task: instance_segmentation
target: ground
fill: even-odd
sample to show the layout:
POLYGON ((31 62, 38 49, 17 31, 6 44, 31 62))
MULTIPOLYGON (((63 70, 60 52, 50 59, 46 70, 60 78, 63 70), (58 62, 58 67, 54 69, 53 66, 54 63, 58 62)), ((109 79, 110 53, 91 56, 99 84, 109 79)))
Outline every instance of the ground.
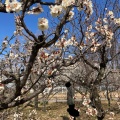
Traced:
MULTIPOLYGON (((39 104, 39 108, 37 109, 35 115, 33 111, 34 109, 35 111, 34 106, 28 106, 23 108, 25 109, 22 109, 24 105, 19 106, 18 108, 16 107, 17 108, 12 108, 5 111, 4 112, 4 113, 8 113, 11 112, 11 114, 9 114, 8 118, 4 117, 4 119, 1 119, 0 117, 0 120, 14 120, 13 117, 13 115, 14 111, 18 110, 19 113, 23 113, 23 115, 21 119, 16 119, 19 120, 70 120, 70 117, 67 111, 67 109, 68 107, 66 102, 58 102, 59 99, 63 97, 65 99, 66 99, 66 95, 61 96, 58 95, 51 98, 53 98, 58 99, 53 102, 55 103, 51 102, 47 103, 45 107, 42 101, 39 104), (38 119, 32 119, 30 118, 34 118, 34 116, 38 119)), ((120 108, 119 110, 115 100, 111 100, 111 107, 109 111, 108 108, 107 100, 102 100, 102 102, 104 109, 106 112, 106 116, 104 120, 111 120, 109 119, 110 117, 110 112, 114 112, 115 114, 115 115, 112 120, 120 120, 120 108)), ((81 100, 76 102, 75 101, 76 107, 80 109, 80 117, 76 119, 78 120, 96 120, 96 117, 94 117, 86 115, 86 108, 82 105, 81 100)), ((77 94, 77 98, 79 98, 78 96, 77 94)), ((0 113, 2 113, 1 111, 0 113)))
MULTIPOLYGON (((42 111, 43 108, 41 106, 40 111, 42 112, 39 112, 39 110, 37 110, 39 115, 40 115, 40 120, 69 120, 70 117, 66 110, 67 108, 67 107, 66 103, 52 103, 48 105, 47 106, 47 111, 45 112, 42 111)), ((85 107, 81 106, 80 109, 81 113, 80 111, 80 117, 76 120, 96 120, 96 119, 95 117, 87 116, 85 112, 85 107)), ((113 108, 110 108, 114 110, 113 113, 114 112, 115 112, 115 116, 114 116, 113 120, 120 120, 120 110, 119 112, 117 108, 115 111, 113 108)), ((108 120, 110 118, 109 111, 106 116, 105 120, 108 120)), ((104 106, 105 110, 107 108, 107 104, 105 102, 104 106)), ((80 103, 76 103, 78 107, 79 104, 80 103)), ((116 107, 118 106, 113 106, 116 107)))
MULTIPOLYGON (((29 119, 30 113, 33 113, 33 111, 31 111, 35 108, 29 106, 22 110, 21 112, 23 112, 23 116, 25 116, 21 119, 18 120, 70 120, 70 117, 66 110, 68 107, 66 103, 50 103, 46 105, 46 112, 45 109, 43 105, 44 104, 40 104, 38 109, 36 110, 37 112, 38 113, 34 115, 34 114, 30 117, 32 118, 32 117, 34 118, 35 115, 37 119, 33 119, 29 119)), ((80 104, 78 101, 76 104, 78 108, 79 105, 80 111, 80 117, 76 119, 79 120, 96 120, 96 117, 93 117, 86 115, 85 111, 85 107, 81 105, 80 104)), ((112 104, 111 111, 112 111, 116 114, 115 115, 112 120, 120 120, 120 110, 116 109, 118 107, 116 106, 118 105, 112 104)), ((110 112, 108 111, 104 120, 109 120, 110 116, 110 112)), ((10 115, 9 118, 3 119, 6 120, 13 120, 13 115, 10 115)), ((108 103, 104 102, 104 109, 107 110, 107 104, 108 103)), ((21 108, 20 106, 19 111, 21 108)))

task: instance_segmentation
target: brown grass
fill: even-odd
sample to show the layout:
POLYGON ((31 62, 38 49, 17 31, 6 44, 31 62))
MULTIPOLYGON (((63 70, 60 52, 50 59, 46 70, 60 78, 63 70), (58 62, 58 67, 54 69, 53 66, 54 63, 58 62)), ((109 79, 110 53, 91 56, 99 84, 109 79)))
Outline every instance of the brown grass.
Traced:
MULTIPOLYGON (((67 111, 67 107, 68 108, 66 101, 65 103, 50 103, 46 105, 46 112, 44 109, 43 103, 42 105, 40 102, 39 107, 37 111, 37 115, 36 115, 38 119, 36 120, 70 120, 70 117, 67 111)), ((120 120, 120 110, 118 110, 118 105, 117 107, 116 101, 111 101, 111 107, 109 111, 108 110, 109 107, 108 106, 107 101, 102 101, 103 106, 105 111, 106 111, 106 116, 104 120, 109 120, 110 115, 110 111, 112 111, 116 114, 115 115, 113 119, 114 120, 120 120)), ((79 108, 80 108, 80 117, 76 119, 79 120, 96 120, 96 117, 94 117, 86 115, 86 109, 80 102, 76 102, 76 107, 79 108)), ((30 120, 27 117, 30 112, 31 111, 35 108, 33 107, 27 106, 26 108, 19 112, 23 112, 24 113, 24 117, 23 120, 30 120)), ((66 94, 56 94, 52 99, 56 98, 59 99, 66 99, 66 94)), ((13 120, 13 114, 9 116, 9 118, 3 120, 13 120)), ((76 94, 77 99, 82 97, 81 96, 80 94, 76 94)), ((15 108, 11 108, 10 111, 15 111, 15 108)), ((23 105, 19 107, 20 110, 22 106, 23 108, 23 105)))
MULTIPOLYGON (((46 111, 45 113, 43 105, 40 105, 38 110, 37 111, 37 115, 39 118, 39 120, 69 120, 70 117, 66 110, 67 110, 68 107, 66 103, 51 103, 46 106, 46 111)), ((83 106, 79 104, 81 103, 76 103, 77 107, 81 108, 80 109, 80 117, 76 119, 79 120, 96 120, 96 117, 94 117, 86 115, 85 110, 86 108, 83 106)), ((115 103, 112 103, 111 107, 111 111, 115 112, 115 116, 113 120, 120 120, 120 112, 117 108, 116 110, 117 106, 115 103)), ((109 110, 106 114, 106 116, 104 120, 109 120, 110 115, 109 112, 110 114, 109 110)), ((106 111, 107 111, 108 106, 106 101, 105 103, 104 101, 104 106, 103 106, 106 111)), ((26 111, 26 115, 28 111, 29 110, 34 108, 27 107, 29 108, 24 109, 24 114, 26 111)))

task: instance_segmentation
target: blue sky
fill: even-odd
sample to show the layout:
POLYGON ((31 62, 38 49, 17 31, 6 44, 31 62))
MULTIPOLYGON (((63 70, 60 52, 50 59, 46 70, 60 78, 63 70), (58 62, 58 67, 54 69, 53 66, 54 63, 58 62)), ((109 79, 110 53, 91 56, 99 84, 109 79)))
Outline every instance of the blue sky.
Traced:
MULTIPOLYGON (((1 42, 6 36, 10 37, 12 36, 14 31, 15 31, 14 14, 6 13, 5 13, 0 13, 0 30, 1 28, 0 33, 0 44, 1 42)), ((38 18, 41 17, 47 17, 47 13, 49 12, 49 8, 44 6, 44 12, 42 14, 36 15, 27 15, 25 18, 25 22, 29 29, 32 30, 36 35, 39 31, 37 26, 38 18)), ((101 2, 99 1, 103 2, 105 0, 97 0, 97 2, 101 2)), ((50 0, 48 1, 50 2, 54 2, 54 0, 50 0)), ((44 1, 44 2, 49 0, 42 0, 44 1)))
MULTIPOLYGON (((12 36, 12 35, 15 30, 14 15, 15 14, 7 13, 0 13, 0 44, 2 40, 7 36, 10 36, 8 37, 12 36)), ((37 26, 38 18, 39 17, 46 17, 47 13, 49 12, 49 8, 44 6, 43 5, 44 9, 44 10, 43 14, 35 15, 28 15, 25 17, 25 21, 28 27, 29 28, 35 33, 37 33, 39 31, 37 26)), ((48 1, 50 2, 54 2, 54 0, 50 0, 48 1)), ((45 2, 49 0, 44 0, 43 0, 45 2)))
MULTIPOLYGON (((0 13, 0 19, 1 17, 0 22, 0 28, 1 26, 0 34, 0 38, 4 38, 4 36, 8 35, 8 36, 12 34, 15 29, 14 16, 14 14, 11 14, 7 13, 9 14, 4 13, 0 13)), ((40 16, 42 15, 28 15, 25 17, 25 21, 27 25, 27 26, 35 32, 35 30, 39 29, 37 27, 38 17, 42 17, 44 15, 40 16)))
POLYGON ((12 35, 11 34, 14 30, 15 29, 14 20, 14 16, 15 15, 11 14, 0 13, 0 38, 1 40, 0 41, 6 36, 12 35))

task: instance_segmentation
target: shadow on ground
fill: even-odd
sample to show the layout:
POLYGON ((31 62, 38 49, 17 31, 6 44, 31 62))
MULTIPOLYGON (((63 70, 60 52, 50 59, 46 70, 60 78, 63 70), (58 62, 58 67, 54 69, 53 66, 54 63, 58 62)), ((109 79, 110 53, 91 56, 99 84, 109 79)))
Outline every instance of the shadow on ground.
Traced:
POLYGON ((69 118, 65 116, 60 116, 64 119, 62 120, 69 120, 69 118))

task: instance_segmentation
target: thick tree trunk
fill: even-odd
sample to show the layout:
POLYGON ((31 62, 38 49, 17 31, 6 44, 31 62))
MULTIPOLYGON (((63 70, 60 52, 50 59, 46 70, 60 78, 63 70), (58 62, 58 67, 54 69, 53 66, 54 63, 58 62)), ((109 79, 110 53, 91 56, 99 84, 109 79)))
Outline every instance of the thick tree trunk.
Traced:
POLYGON ((38 109, 38 96, 39 95, 35 96, 34 101, 34 105, 35 109, 38 109))
POLYGON ((108 102, 108 106, 110 110, 111 101, 110 103, 110 100, 109 91, 107 87, 107 91, 106 95, 108 102))
POLYGON ((91 85, 90 94, 91 106, 95 108, 96 108, 97 112, 98 110, 97 119, 99 120, 103 120, 105 116, 104 110, 103 110, 101 102, 100 97, 98 93, 97 87, 95 85, 91 85))

